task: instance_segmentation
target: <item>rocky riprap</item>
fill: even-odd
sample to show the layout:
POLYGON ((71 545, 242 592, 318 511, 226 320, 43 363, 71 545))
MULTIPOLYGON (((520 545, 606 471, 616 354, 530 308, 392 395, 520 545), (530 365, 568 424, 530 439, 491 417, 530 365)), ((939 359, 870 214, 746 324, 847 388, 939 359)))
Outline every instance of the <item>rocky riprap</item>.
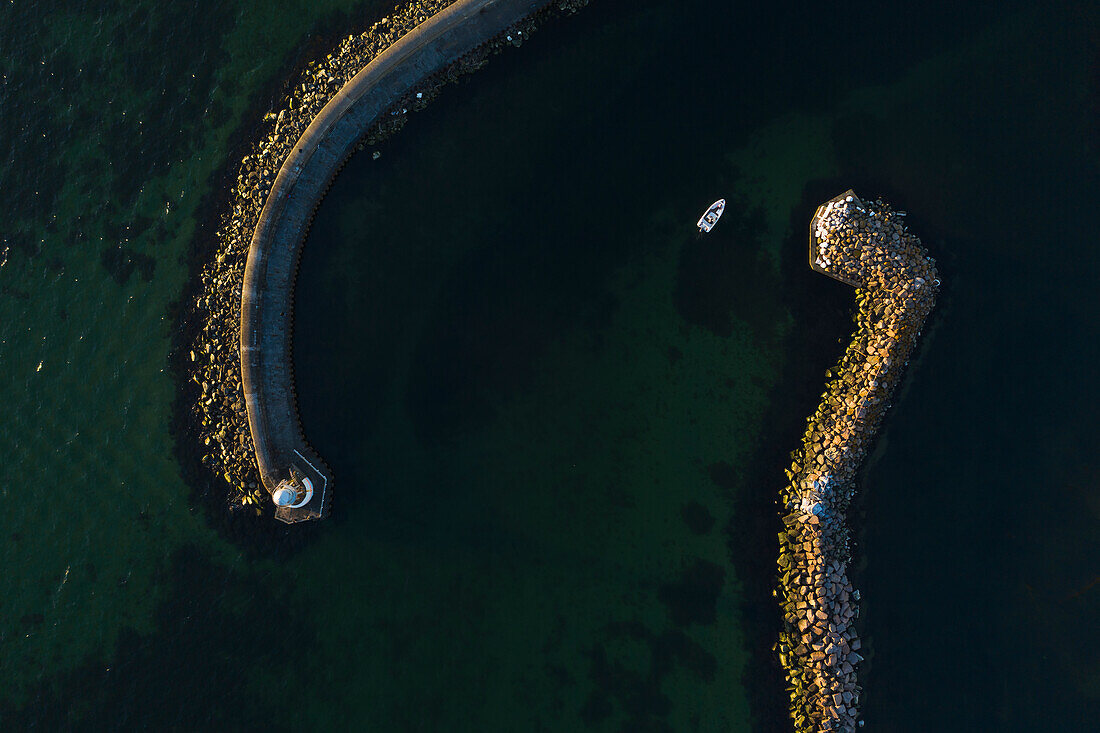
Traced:
POLYGON ((819 406, 810 418, 801 444, 787 473, 791 482, 781 493, 784 530, 780 535, 779 590, 785 625, 776 648, 787 675, 791 704, 790 711, 796 731, 855 731, 864 724, 859 718, 860 689, 856 669, 862 660, 860 639, 854 627, 860 597, 849 579, 849 528, 845 519, 855 488, 855 479, 934 303, 940 283, 935 265, 918 238, 907 231, 903 212, 896 212, 880 200, 868 204, 849 191, 819 207, 811 224, 810 255, 812 269, 857 287, 857 329, 839 364, 827 373, 828 383, 819 406))
MULTIPOLYGON (((371 60, 426 19, 452 4, 455 0, 420 0, 397 10, 362 33, 345 38, 326 58, 308 64, 280 111, 266 114, 263 121, 273 126, 243 157, 233 192, 216 235, 212 259, 200 268, 198 293, 184 310, 184 320, 196 336, 184 349, 189 351, 191 378, 185 387, 187 403, 193 405, 190 414, 191 431, 203 445, 202 463, 219 481, 224 481, 230 506, 253 505, 258 514, 271 505, 260 482, 241 386, 240 338, 241 288, 249 246, 255 225, 280 167, 292 147, 315 116, 342 87, 371 60)), ((409 111, 422 109, 448 83, 483 66, 491 54, 508 46, 518 46, 533 32, 544 15, 555 12, 573 12, 587 4, 587 0, 559 0, 517 24, 417 87, 407 98, 398 101, 364 134, 362 146, 375 144, 404 126, 409 111)))

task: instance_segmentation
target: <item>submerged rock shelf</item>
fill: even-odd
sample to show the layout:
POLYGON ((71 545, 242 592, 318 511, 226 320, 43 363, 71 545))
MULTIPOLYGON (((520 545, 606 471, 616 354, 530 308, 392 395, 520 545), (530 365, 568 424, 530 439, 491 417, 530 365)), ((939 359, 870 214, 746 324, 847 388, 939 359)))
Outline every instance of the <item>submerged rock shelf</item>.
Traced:
POLYGON ((933 259, 904 225, 904 212, 896 212, 881 201, 864 202, 850 190, 818 207, 810 226, 810 264, 814 270, 857 288, 857 329, 839 364, 828 372, 829 382, 787 472, 790 483, 781 494, 784 530, 780 535, 780 594, 785 624, 777 646, 788 680, 795 731, 854 731, 861 726, 856 668, 862 661, 860 639, 854 627, 860 597, 848 577, 850 531, 845 519, 855 487, 854 479, 888 407, 925 321, 934 306, 940 284, 933 259))
POLYGON ((293 290, 301 246, 316 208, 340 168, 359 145, 375 143, 402 128, 410 111, 423 108, 444 85, 484 65, 491 54, 509 46, 521 46, 545 13, 579 10, 588 0, 421 0, 404 7, 361 34, 348 37, 326 58, 309 65, 283 110, 266 115, 275 128, 243 159, 234 194, 218 238, 214 260, 201 270, 201 286, 188 316, 200 322, 191 352, 195 428, 209 452, 202 462, 228 485, 232 505, 254 504, 259 512, 269 494, 294 506, 276 506, 276 517, 288 523, 323 517, 329 509, 331 472, 305 441, 298 414, 293 382, 292 344, 293 290))

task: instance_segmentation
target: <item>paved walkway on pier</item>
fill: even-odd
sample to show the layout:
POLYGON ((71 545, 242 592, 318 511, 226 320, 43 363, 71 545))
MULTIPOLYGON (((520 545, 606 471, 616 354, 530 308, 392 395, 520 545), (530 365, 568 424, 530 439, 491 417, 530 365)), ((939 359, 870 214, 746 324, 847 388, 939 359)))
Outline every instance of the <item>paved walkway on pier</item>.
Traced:
POLYGON ((291 361, 294 286, 300 250, 311 218, 332 179, 362 136, 383 113, 414 90, 415 86, 547 5, 550 0, 459 0, 417 26, 370 62, 335 95, 308 126, 281 167, 261 213, 250 244, 242 292, 241 329, 242 382, 258 467, 265 488, 270 492, 294 470, 310 479, 317 490, 309 503, 298 509, 278 508, 277 518, 289 523, 324 517, 331 497, 331 472, 305 441, 298 416, 291 361))

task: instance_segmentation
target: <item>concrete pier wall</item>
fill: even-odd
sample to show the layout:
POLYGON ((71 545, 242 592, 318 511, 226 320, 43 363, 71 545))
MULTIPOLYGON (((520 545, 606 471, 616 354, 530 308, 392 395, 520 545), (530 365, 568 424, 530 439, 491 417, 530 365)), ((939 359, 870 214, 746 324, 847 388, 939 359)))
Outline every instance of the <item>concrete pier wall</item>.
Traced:
POLYGON ((821 403, 808 420, 807 430, 787 472, 790 483, 781 494, 784 530, 780 533, 779 588, 785 626, 778 643, 779 660, 786 670, 791 696, 791 715, 796 732, 836 731, 855 732, 859 726, 860 689, 856 670, 863 660, 862 645, 854 625, 859 612, 859 595, 848 576, 850 557, 847 512, 855 490, 856 474, 868 452, 928 316, 934 306, 940 284, 933 260, 904 224, 904 215, 879 201, 865 203, 850 190, 819 207, 810 225, 810 264, 814 270, 857 288, 857 329, 840 363, 832 369, 821 403))
POLYGON ((294 471, 314 484, 314 495, 302 508, 277 508, 276 517, 288 523, 324 517, 330 506, 332 477, 329 470, 305 441, 298 416, 291 361, 294 286, 300 250, 312 216, 335 175, 365 133, 398 102, 415 92, 415 87, 532 14, 551 4, 548 0, 459 0, 417 26, 369 63, 335 94, 302 134, 282 164, 262 210, 251 239, 242 287, 240 345, 243 391, 256 460, 264 487, 271 492, 294 471))

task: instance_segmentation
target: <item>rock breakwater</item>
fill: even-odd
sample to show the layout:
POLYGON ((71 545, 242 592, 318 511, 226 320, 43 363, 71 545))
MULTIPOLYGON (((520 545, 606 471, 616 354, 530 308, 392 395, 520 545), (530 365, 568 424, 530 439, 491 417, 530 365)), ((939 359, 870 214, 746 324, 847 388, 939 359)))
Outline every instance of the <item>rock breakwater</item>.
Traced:
POLYGON ((933 259, 904 224, 905 212, 896 212, 880 200, 865 203, 850 190, 818 207, 810 226, 810 262, 813 269, 857 288, 857 329, 839 364, 827 373, 827 387, 786 472, 790 482, 781 493, 784 531, 779 534, 779 593, 785 623, 777 647, 789 684, 790 712, 796 731, 854 731, 864 724, 859 718, 860 687, 857 682, 857 667, 863 660, 861 642, 855 627, 861 597, 848 578, 850 530, 845 518, 855 489, 855 479, 934 304, 940 284, 933 259))
MULTIPOLYGON (((250 426, 240 350, 242 303, 247 257, 254 233, 279 172, 308 126, 365 66, 434 15, 457 3, 453 0, 419 0, 374 23, 366 32, 344 38, 326 58, 308 64, 281 109, 264 115, 264 123, 272 126, 242 159, 237 179, 212 245, 204 246, 210 259, 200 266, 195 297, 182 308, 183 332, 194 335, 182 349, 189 355, 190 381, 183 386, 185 403, 192 405, 188 417, 190 432, 197 435, 203 446, 201 462, 211 474, 211 486, 223 486, 231 507, 252 505, 258 514, 271 505, 266 499, 273 486, 266 486, 256 459, 256 448, 250 426)), ((490 55, 506 47, 520 45, 548 13, 576 11, 588 0, 562 0, 527 4, 535 10, 463 53, 456 53, 434 73, 422 74, 414 89, 389 94, 384 112, 362 122, 355 136, 359 146, 375 144, 402 127, 411 111, 425 107, 444 85, 485 65, 490 55)), ((293 397, 292 361, 289 357, 291 302, 285 309, 287 356, 282 365, 291 413, 285 416, 301 440, 301 430, 293 397)), ((299 247, 313 212, 347 155, 342 155, 318 190, 294 246, 299 247)), ((320 476, 328 476, 328 471, 302 439, 304 451, 320 476)), ((327 508, 322 501, 306 510, 312 516, 321 516, 327 508)), ((296 270, 298 254, 295 250, 292 267, 296 270)))

